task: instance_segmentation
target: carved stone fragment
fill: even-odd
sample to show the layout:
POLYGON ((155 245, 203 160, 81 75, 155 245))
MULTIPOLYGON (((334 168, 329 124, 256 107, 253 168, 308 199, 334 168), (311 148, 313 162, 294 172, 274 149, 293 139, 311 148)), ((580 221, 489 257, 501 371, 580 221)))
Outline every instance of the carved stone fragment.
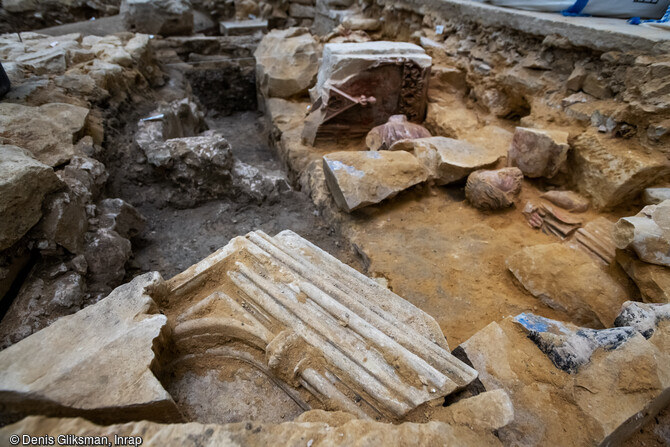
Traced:
POLYGON ((306 121, 302 137, 305 144, 313 144, 318 137, 336 137, 342 135, 353 137, 364 137, 370 129, 386 122, 391 115, 404 114, 411 122, 422 122, 426 112, 428 82, 432 60, 421 47, 409 43, 397 42, 368 42, 356 43, 325 44, 322 63, 312 95, 313 103, 306 121))
POLYGON ((400 140, 413 139, 431 137, 430 132, 421 125, 408 122, 406 115, 394 115, 389 118, 388 122, 372 129, 368 134, 366 138, 366 144, 369 149, 374 151, 390 149, 394 143, 400 140))
POLYGON ((362 275, 290 231, 285 231, 272 238, 259 231, 233 239, 228 245, 169 281, 166 313, 175 323, 173 333, 177 350, 187 356, 196 343, 201 355, 214 355, 227 349, 237 349, 274 377, 298 402, 305 392, 317 399, 325 409, 346 411, 362 417, 397 420, 418 406, 442 397, 466 385, 476 378, 477 372, 451 355, 438 325, 431 317, 372 280, 362 275))
POLYGON ((520 192, 523 175, 520 169, 513 167, 491 171, 479 170, 474 172, 469 175, 465 188, 465 194, 470 203, 477 208, 484 210, 494 210, 508 207, 513 205, 515 196, 520 192))

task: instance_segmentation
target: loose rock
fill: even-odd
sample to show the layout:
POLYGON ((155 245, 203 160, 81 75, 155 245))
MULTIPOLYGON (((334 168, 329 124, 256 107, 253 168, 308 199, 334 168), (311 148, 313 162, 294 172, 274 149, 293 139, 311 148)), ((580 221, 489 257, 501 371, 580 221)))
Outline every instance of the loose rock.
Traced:
POLYGON ((521 284, 533 295, 550 307, 562 310, 574 321, 581 325, 598 328, 611 326, 618 313, 621 306, 628 298, 626 290, 607 274, 587 254, 561 244, 550 244, 526 247, 507 259, 507 266, 521 284))
POLYGON ((568 132, 533 129, 516 127, 508 155, 508 161, 510 165, 519 167, 525 176, 533 178, 542 177, 550 178, 556 175, 563 166, 567 158, 569 147, 567 142, 568 132))
POLYGON ((494 150, 474 145, 464 141, 441 137, 432 137, 398 142, 393 149, 412 151, 425 167, 429 174, 429 179, 434 181, 439 185, 444 185, 464 180, 471 172, 481 169, 493 167, 502 156, 494 150))
POLYGON ((634 254, 621 250, 617 250, 616 255, 616 260, 636 284, 640 291, 645 302, 656 303, 666 303, 670 302, 670 270, 666 267, 648 263, 639 260, 634 254))
POLYGON ((572 191, 553 190, 543 193, 541 197, 562 208, 572 212, 580 213, 586 211, 589 207, 589 200, 572 191))
POLYGON ((186 35, 190 34, 193 28, 193 14, 191 2, 188 0, 123 0, 120 13, 128 27, 138 33, 153 34, 157 34, 165 36, 176 35, 186 35))
POLYGON ((52 103, 43 105, 39 107, 33 107, 4 102, 0 104, 0 136, 6 144, 13 144, 29 150, 40 162, 52 166, 56 166, 68 162, 75 154, 75 149, 73 144, 84 132, 89 110, 85 108, 63 103, 52 103))
POLYGON ((317 41, 311 36, 306 28, 290 28, 286 30, 274 30, 265 35, 254 54, 256 61, 256 75, 261 94, 266 97, 273 97, 286 98, 306 93, 316 80, 320 51, 317 41))
POLYGON ((150 369, 155 363, 155 354, 152 348, 154 340, 161 337, 167 318, 159 313, 155 303, 149 295, 160 287, 162 281, 158 273, 148 273, 117 289, 104 300, 86 308, 74 315, 61 318, 49 327, 0 352, 0 399, 2 403, 1 417, 5 424, 30 414, 61 415, 77 415, 100 421, 129 421, 143 419, 178 422, 181 418, 174 402, 150 369))

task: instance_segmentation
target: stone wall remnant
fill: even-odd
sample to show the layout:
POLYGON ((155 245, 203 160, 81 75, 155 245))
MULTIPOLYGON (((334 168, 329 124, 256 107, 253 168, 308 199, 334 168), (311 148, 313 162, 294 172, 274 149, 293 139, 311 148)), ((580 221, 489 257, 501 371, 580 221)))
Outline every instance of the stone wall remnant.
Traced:
POLYGON ((40 162, 27 150, 11 145, 0 145, 0 213, 2 217, 0 221, 0 250, 4 250, 10 247, 28 232, 42 218, 42 202, 47 194, 62 187, 62 183, 58 178, 51 167, 40 162))

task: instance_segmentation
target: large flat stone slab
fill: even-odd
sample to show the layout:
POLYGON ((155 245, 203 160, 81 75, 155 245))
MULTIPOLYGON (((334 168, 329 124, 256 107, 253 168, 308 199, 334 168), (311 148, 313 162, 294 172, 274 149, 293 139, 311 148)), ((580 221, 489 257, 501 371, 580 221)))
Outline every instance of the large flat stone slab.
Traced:
POLYGON ((451 138, 441 137, 431 137, 397 142, 391 150, 404 150, 411 151, 422 163, 426 168, 429 174, 429 179, 440 185, 444 185, 464 180, 471 173, 477 170, 494 167, 502 156, 496 149, 472 144, 468 142, 451 138))
POLYGON ((592 327, 609 327, 617 316, 622 305, 628 298, 626 290, 611 277, 584 252, 562 244, 539 245, 524 248, 507 259, 507 266, 521 284, 533 295, 549 306, 563 310, 577 323, 592 327))
POLYGON ((66 417, 80 416, 105 423, 147 419, 161 421, 175 421, 181 418, 174 401, 151 371, 156 367, 156 354, 153 349, 154 343, 162 337, 167 318, 158 313, 158 307, 149 294, 157 295, 162 282, 158 273, 148 273, 113 291, 107 298, 72 315, 61 318, 51 325, 0 352, 0 417, 4 423, 14 421, 24 416, 38 414, 66 417))
POLYGON ((323 157, 323 167, 329 189, 336 203, 342 210, 349 212, 393 197, 402 191, 427 179, 427 172, 419 161, 409 153, 404 151, 382 152, 373 151, 357 152, 343 151, 329 154, 323 157))

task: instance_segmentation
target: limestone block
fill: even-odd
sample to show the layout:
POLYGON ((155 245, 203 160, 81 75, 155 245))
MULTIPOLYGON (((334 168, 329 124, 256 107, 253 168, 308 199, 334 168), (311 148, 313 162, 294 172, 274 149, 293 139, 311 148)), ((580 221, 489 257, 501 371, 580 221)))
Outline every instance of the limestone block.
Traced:
POLYGON ((314 84, 317 75, 320 50, 318 43, 306 28, 290 28, 286 30, 274 30, 265 35, 254 54, 256 61, 256 77, 260 92, 263 96, 285 98, 303 94, 314 84))
POLYGON ((615 224, 613 236, 617 247, 621 249, 630 248, 635 251, 639 258, 643 261, 664 266, 670 267, 670 200, 666 200, 658 205, 649 205, 644 208, 635 216, 622 218, 615 224))
MULTIPOLYGON (((220 425, 195 423, 167 425, 144 421, 120 425, 100 426, 83 419, 59 419, 34 416, 0 429, 0 439, 7 439, 15 433, 43 436, 49 435, 56 439, 58 435, 65 433, 81 436, 107 436, 110 441, 114 440, 116 435, 134 439, 141 434, 143 441, 142 445, 150 447, 188 445, 197 440, 197 445, 204 447, 218 447, 224 445, 264 446, 269 445, 303 446, 312 443, 321 447, 333 447, 345 445, 353 447, 363 447, 371 445, 436 445, 443 446, 454 445, 466 447, 501 446, 500 442, 493 434, 476 432, 466 427, 453 426, 439 422, 430 422, 425 424, 407 423, 395 425, 356 419, 337 422, 320 417, 314 421, 304 422, 298 421, 275 424, 251 422, 220 425)), ((313 414, 316 410, 304 414, 313 414)))
POLYGON ((157 34, 165 36, 176 35, 186 35, 190 34, 193 28, 193 12, 190 0, 123 0, 120 11, 124 21, 129 28, 138 33, 153 34, 157 34))
POLYGON ((24 235, 39 221, 42 215, 42 205, 45 195, 61 187, 61 183, 52 168, 38 161, 27 151, 18 147, 9 145, 0 145, 0 216, 0 251, 7 249, 20 239, 24 235))
POLYGON ((161 338, 167 318, 159 313, 156 304, 150 296, 162 283, 159 273, 148 273, 117 289, 105 299, 70 316, 62 317, 50 326, 0 352, 0 395, 3 422, 10 422, 28 414, 40 414, 58 416, 80 416, 103 422, 117 422, 144 419, 171 421, 180 419, 175 403, 151 371, 155 364, 154 341, 161 338))
POLYGON ((61 74, 67 69, 66 56, 66 52, 63 48, 55 47, 27 53, 16 58, 15 62, 21 66, 24 70, 28 70, 37 75, 44 75, 61 74))
POLYGON ((561 244, 554 244, 529 246, 510 256, 506 262, 507 266, 521 284, 533 295, 550 307, 562 310, 578 324, 596 328, 611 326, 619 311, 622 304, 628 299, 626 290, 609 275, 585 253, 561 244))
POLYGON ((98 227, 108 229, 117 233, 124 238, 131 238, 141 233, 146 223, 146 218, 140 214, 138 210, 130 204, 118 198, 112 199, 103 199, 97 206, 98 227))
POLYGON ((659 180, 670 175, 670 162, 662 153, 648 151, 633 140, 629 139, 612 138, 598 132, 594 129, 590 129, 571 141, 570 171, 573 177, 573 181, 581 192, 590 196, 595 207, 601 209, 608 209, 631 200, 640 194, 646 187, 654 185, 659 180))
POLYGON ((367 18, 363 16, 351 16, 343 19, 342 25, 346 28, 353 31, 377 31, 381 27, 381 23, 379 19, 375 18, 367 18))
POLYGON ((220 135, 202 136, 169 139, 159 146, 155 146, 147 155, 148 161, 166 173, 166 177, 194 198, 221 197, 230 192, 230 187, 232 179, 233 157, 230 144, 220 135))
POLYGON ((316 13, 315 7, 311 6, 305 5, 298 3, 292 2, 289 6, 289 16, 297 18, 314 18, 316 13))
POLYGON ((150 162, 155 165, 161 165, 164 156, 168 156, 165 150, 161 149, 162 142, 169 139, 194 136, 205 130, 204 115, 199 109, 197 105, 188 98, 184 98, 159 107, 148 116, 138 122, 138 129, 135 135, 135 142, 144 152, 150 162))
POLYGON ((518 166, 525 176, 533 178, 540 177, 550 178, 557 174, 566 161, 569 148, 567 141, 568 132, 534 129, 517 127, 508 153, 508 159, 510 166, 518 166))
POLYGON ((626 251, 618 250, 616 253, 616 260, 636 284, 640 291, 645 302, 658 303, 666 303, 670 302, 670 268, 640 261, 635 255, 626 251))
POLYGON ((406 115, 392 115, 385 124, 373 128, 366 136, 366 146, 371 150, 392 150, 391 147, 399 140, 423 138, 430 137, 430 132, 422 126, 418 124, 408 122, 406 115))
POLYGON ((642 198, 645 205, 653 205, 658 204, 666 200, 670 200, 670 188, 664 187, 660 187, 658 188, 647 188, 643 191, 642 198))
POLYGON ((465 193, 466 197, 471 204, 477 208, 484 210, 493 210, 505 208, 513 205, 515 197, 520 193, 523 177, 523 173, 517 168, 512 167, 491 171, 481 170, 475 171, 468 176, 465 188, 465 193))
POLYGON ((39 235, 48 241, 54 242, 63 247, 73 254, 82 254, 84 249, 84 237, 88 229, 88 217, 86 211, 86 203, 85 198, 79 196, 68 189, 68 190, 56 193, 45 200, 43 208, 45 211, 44 215, 37 228, 39 235))
POLYGON ((315 88, 317 95, 323 91, 326 82, 332 83, 344 80, 352 76, 363 72, 382 61, 400 59, 412 61, 420 69, 429 69, 432 63, 432 58, 426 54, 422 48, 414 44, 403 42, 397 42, 375 41, 377 42, 328 44, 324 46, 323 57, 315 88))
POLYGON ((43 261, 37 263, 30 272, 0 323, 0 349, 3 349, 22 340, 52 323, 62 316, 69 315, 80 310, 84 302, 86 287, 86 281, 80 273, 69 271, 66 264, 58 261, 43 261))
POLYGON ((434 180, 439 185, 445 185, 463 180, 471 173, 480 169, 493 168, 502 157, 495 149, 476 145, 464 141, 443 137, 431 137, 412 140, 400 141, 392 149, 411 151, 424 165, 429 174, 429 179, 434 180))
POLYGON ((344 211, 349 212, 393 197, 402 191, 427 179, 427 173, 423 166, 414 156, 404 151, 383 151, 353 152, 346 151, 332 153, 323 157, 323 167, 328 187, 337 205, 344 211))
POLYGON ((670 403, 670 355, 665 347, 670 339, 670 309, 665 306, 628 302, 617 319, 614 328, 596 331, 527 314, 492 323, 459 346, 480 373, 480 380, 487 390, 501 389, 507 392, 514 406, 515 420, 497 432, 503 444, 524 446, 539 445, 625 445, 625 441, 670 403))
POLYGON ((0 104, 0 138, 7 144, 12 144, 29 150, 41 162, 51 166, 55 166, 68 162, 75 154, 75 148, 73 144, 85 131, 89 110, 85 108, 63 103, 52 103, 34 107, 5 102, 0 104))
MULTIPOLYGON (((375 281, 364 276, 290 231, 285 231, 272 238, 259 231, 232 240, 228 245, 169 281, 165 302, 170 303, 168 317, 176 322, 173 333, 176 351, 186 355, 196 346, 200 353, 208 349, 225 352, 226 346, 220 341, 235 338, 255 347, 245 351, 267 370, 267 374, 286 384, 286 388, 307 391, 324 409, 345 411, 362 418, 397 420, 421 405, 442 402, 444 396, 469 384, 476 376, 476 372, 450 354, 445 339, 435 320, 375 281), (365 403, 359 402, 355 396, 361 396, 365 403)), ((305 402, 300 394, 294 393, 295 402, 305 402)))
POLYGON ((105 228, 94 231, 89 231, 85 237, 86 242, 84 254, 88 267, 90 279, 105 289, 113 287, 121 282, 125 274, 124 266, 131 256, 131 244, 129 240, 122 237, 114 231, 105 228))
POLYGON ((445 411, 436 414, 439 420, 455 424, 468 426, 477 429, 497 430, 511 423, 514 419, 514 407, 507 393, 501 389, 494 389, 496 390, 487 391, 470 398, 463 399, 445 408, 445 411))

